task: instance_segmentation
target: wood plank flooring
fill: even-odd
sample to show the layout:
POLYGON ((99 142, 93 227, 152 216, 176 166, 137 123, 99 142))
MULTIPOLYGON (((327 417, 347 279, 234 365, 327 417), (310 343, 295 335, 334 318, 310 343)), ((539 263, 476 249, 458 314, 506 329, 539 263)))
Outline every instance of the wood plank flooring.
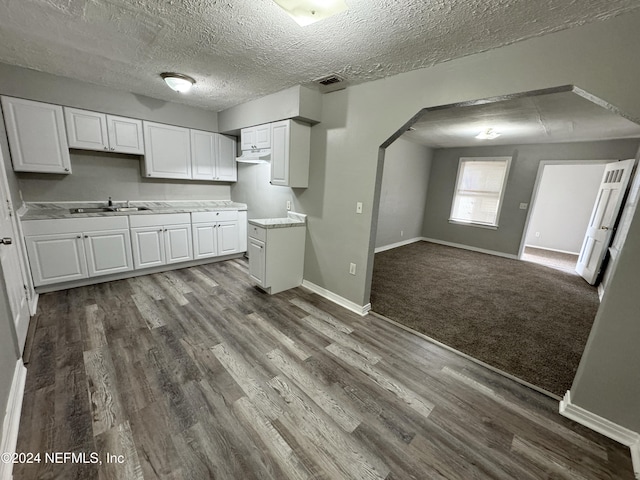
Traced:
POLYGON ((372 315, 362 318, 300 288, 269 297, 250 284, 245 260, 224 262, 41 295, 19 434, 18 452, 41 453, 40 463, 14 465, 14 480, 51 479, 199 479, 634 479, 628 449, 558 415, 556 402, 372 315), (54 462, 44 456, 53 452, 85 453, 86 463, 80 457, 54 462), (96 453, 100 463, 90 463, 96 453))

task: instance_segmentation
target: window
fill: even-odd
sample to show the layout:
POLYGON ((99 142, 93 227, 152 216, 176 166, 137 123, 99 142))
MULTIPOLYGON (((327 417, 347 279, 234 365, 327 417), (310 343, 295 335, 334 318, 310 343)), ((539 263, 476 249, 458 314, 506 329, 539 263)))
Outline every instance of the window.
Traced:
POLYGON ((506 183, 511 157, 462 157, 460 161, 450 218, 450 222, 490 227, 497 227, 499 215, 506 183))

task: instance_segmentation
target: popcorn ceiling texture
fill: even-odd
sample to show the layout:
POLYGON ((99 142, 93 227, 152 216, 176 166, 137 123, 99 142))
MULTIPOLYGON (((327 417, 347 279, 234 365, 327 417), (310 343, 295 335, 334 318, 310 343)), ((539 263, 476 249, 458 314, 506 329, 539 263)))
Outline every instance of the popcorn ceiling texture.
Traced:
POLYGON ((131 92, 217 111, 299 84, 310 86, 315 79, 336 72, 353 85, 420 68, 590 22, 602 20, 640 7, 638 0, 461 0, 347 0, 349 11, 306 27, 300 27, 271 0, 1 0, 0 5, 0 61, 131 92), (157 74, 164 71, 176 71, 193 76, 198 84, 190 94, 180 96, 169 90, 157 74))

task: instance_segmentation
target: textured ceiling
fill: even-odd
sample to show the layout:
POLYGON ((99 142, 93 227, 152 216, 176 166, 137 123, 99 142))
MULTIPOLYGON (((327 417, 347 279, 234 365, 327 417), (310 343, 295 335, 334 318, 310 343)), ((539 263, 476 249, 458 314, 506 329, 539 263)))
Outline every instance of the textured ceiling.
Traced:
POLYGON ((413 125, 413 130, 405 133, 403 138, 434 148, 547 143, 561 143, 628 138, 640 138, 640 125, 626 119, 611 111, 592 102, 573 92, 569 91, 519 98, 481 105, 466 106, 425 112, 413 125), (475 139, 475 135, 491 127, 502 135, 492 140, 475 139))
POLYGON ((206 108, 217 111, 298 84, 309 85, 314 79, 337 72, 352 85, 419 68, 537 36, 609 17, 640 8, 638 0, 432 0, 347 0, 350 9, 332 18, 301 28, 271 0, 0 0, 0 61, 136 93, 206 108), (181 96, 167 89, 158 75, 162 71, 177 71, 194 77, 198 83, 191 93, 181 96))

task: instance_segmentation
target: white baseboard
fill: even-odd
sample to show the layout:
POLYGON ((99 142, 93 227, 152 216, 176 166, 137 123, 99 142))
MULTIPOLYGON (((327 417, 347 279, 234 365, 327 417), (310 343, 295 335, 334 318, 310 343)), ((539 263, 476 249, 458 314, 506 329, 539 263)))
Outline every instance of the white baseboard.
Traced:
MULTIPOLYGON (((7 409, 3 423, 2 434, 2 438, 0 448, 0 453, 15 453, 17 442, 20 418, 26 379, 26 374, 27 370, 22 363, 21 359, 18 359, 15 367, 11 389, 7 404, 7 409)), ((13 463, 8 463, 0 462, 0 480, 12 480, 12 475, 13 463)))
POLYGON ((529 244, 525 244, 525 248, 528 247, 536 249, 554 252, 567 254, 579 256, 580 252, 575 252, 558 249, 551 248, 538 246, 529 244))
POLYGON ((302 280, 302 287, 327 299, 345 308, 362 316, 367 315, 371 308, 371 303, 361 306, 349 300, 306 280, 302 280))
POLYGON ((438 244, 482 253, 498 256, 511 259, 518 259, 518 255, 504 253, 502 252, 484 249, 467 245, 450 242, 431 238, 423 237, 422 240, 438 244))
POLYGON ((572 404, 570 391, 568 390, 560 404, 559 411, 560 414, 612 439, 630 448, 635 477, 640 480, 640 434, 619 425, 605 418, 599 416, 581 407, 572 404))
POLYGON ((378 253, 403 246, 423 240, 423 237, 415 237, 410 239, 409 239, 380 247, 375 248, 374 253, 378 253))
POLYGON ((35 292, 35 289, 33 292, 33 296, 31 296, 29 304, 29 311, 31 316, 35 315, 37 311, 37 306, 39 298, 39 294, 35 292))

